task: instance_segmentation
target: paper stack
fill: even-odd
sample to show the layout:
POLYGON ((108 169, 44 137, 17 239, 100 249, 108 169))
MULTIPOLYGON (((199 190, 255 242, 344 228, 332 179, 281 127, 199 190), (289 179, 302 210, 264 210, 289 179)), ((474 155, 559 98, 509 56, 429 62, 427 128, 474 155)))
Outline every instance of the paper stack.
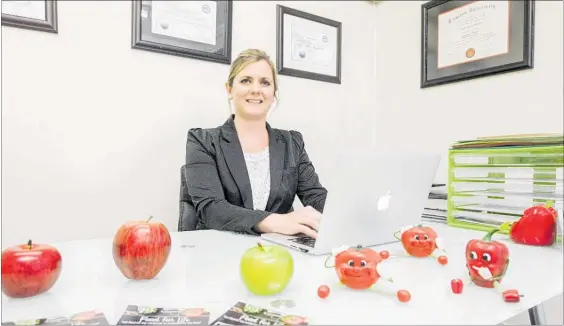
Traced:
POLYGON ((445 184, 433 184, 433 185, 429 194, 427 202, 422 215, 422 220, 427 221, 445 223, 447 222, 447 188, 445 184))

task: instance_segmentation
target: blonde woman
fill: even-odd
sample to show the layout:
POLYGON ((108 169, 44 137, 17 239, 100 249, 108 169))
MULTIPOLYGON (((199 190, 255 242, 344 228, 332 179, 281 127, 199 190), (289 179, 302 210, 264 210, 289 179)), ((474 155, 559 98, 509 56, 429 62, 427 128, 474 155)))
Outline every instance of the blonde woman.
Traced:
POLYGON ((252 234, 268 233, 272 232, 289 235, 303 234, 316 238, 322 211, 324 207, 327 191, 321 184, 306 151, 301 133, 272 128, 266 121, 268 113, 277 95, 278 87, 275 67, 265 52, 254 49, 244 50, 233 62, 225 87, 233 113, 223 125, 211 129, 196 128, 189 130, 187 138, 185 177, 187 196, 196 229, 213 229, 252 234), (294 210, 292 206, 296 195, 305 207, 294 210))

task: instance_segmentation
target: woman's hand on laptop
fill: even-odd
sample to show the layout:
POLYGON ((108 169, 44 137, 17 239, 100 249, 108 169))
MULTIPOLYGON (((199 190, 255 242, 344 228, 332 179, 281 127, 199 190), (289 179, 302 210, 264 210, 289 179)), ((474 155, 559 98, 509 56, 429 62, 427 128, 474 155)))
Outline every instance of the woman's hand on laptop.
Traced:
POLYGON ((267 217, 257 225, 258 230, 264 233, 276 233, 288 235, 294 235, 302 233, 313 238, 317 238, 317 231, 319 228, 319 223, 322 215, 318 211, 311 207, 307 206, 286 214, 272 214, 267 217))

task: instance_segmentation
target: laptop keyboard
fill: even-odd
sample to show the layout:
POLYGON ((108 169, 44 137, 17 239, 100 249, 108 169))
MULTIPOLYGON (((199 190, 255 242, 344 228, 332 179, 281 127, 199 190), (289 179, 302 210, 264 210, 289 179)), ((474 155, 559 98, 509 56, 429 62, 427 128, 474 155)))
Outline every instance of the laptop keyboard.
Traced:
POLYGON ((304 235, 305 236, 300 236, 293 238, 289 239, 290 241, 313 248, 315 244, 315 239, 304 235))

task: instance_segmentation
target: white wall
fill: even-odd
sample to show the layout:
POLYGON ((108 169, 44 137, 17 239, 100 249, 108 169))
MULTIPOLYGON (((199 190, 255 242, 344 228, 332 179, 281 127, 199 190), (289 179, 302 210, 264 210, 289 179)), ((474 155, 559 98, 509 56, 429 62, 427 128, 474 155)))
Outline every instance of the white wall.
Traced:
POLYGON ((376 121, 375 128, 378 141, 378 148, 391 148, 402 146, 443 152, 443 159, 436 177, 436 181, 446 181, 447 163, 446 157, 448 148, 453 141, 491 135, 548 132, 563 132, 563 3, 559 1, 536 1, 536 12, 534 69, 420 89, 421 15, 421 4, 426 1, 382 1, 375 6, 375 64, 376 86, 374 90, 376 97, 376 121))
MULTIPOLYGON (((391 149, 399 146, 443 152, 443 159, 436 175, 436 182, 447 181, 447 149, 453 141, 491 135, 548 132, 563 132, 564 115, 563 102, 563 1, 536 1, 535 51, 534 69, 439 86, 420 90, 420 53, 421 39, 420 14, 422 1, 408 1, 404 2, 382 1, 375 6, 375 34, 376 118, 377 149, 391 149)), ((552 325, 563 324, 563 296, 559 295, 544 303, 547 322, 552 325)), ((508 320, 508 324, 522 325, 530 323, 526 312, 508 320)))
MULTIPOLYGON (((2 246, 23 242, 32 237, 36 243, 112 236, 121 223, 131 219, 145 219, 151 214, 176 231, 178 209, 179 170, 184 161, 186 132, 192 127, 210 127, 222 124, 229 114, 224 86, 229 66, 131 49, 131 1, 70 2, 59 1, 59 35, 2 27, 2 246)), ((328 174, 324 165, 331 152, 343 149, 344 145, 361 146, 372 142, 376 106, 374 66, 374 6, 367 2, 304 2, 286 1, 284 5, 343 22, 343 68, 341 85, 284 76, 280 77, 280 104, 269 121, 275 127, 298 129, 303 133, 311 158, 323 177, 328 174)), ((235 1, 233 16, 233 56, 248 47, 263 48, 276 60, 276 2, 235 1)))

